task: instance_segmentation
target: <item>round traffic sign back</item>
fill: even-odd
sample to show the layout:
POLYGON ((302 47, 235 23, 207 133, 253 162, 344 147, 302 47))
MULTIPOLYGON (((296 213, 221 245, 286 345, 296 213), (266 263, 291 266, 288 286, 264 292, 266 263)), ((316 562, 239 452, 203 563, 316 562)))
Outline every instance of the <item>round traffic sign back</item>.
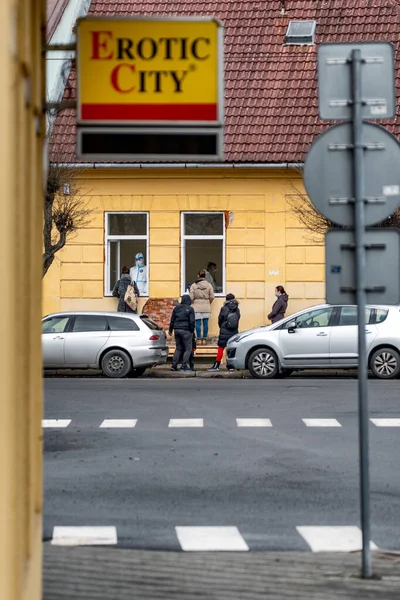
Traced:
MULTIPOLYGON (((354 202, 352 134, 352 123, 346 122, 329 128, 314 140, 305 160, 303 177, 308 196, 318 211, 328 219, 337 224, 347 226, 354 226, 354 202)), ((364 122, 363 127, 364 159, 364 178, 365 218, 366 226, 378 223, 394 213, 400 203, 400 145, 396 138, 380 125, 364 122)))

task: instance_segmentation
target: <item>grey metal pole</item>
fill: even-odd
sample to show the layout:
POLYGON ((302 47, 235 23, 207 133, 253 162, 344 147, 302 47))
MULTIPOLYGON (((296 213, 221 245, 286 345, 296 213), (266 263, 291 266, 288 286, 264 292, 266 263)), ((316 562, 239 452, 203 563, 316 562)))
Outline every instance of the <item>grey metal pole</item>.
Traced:
POLYGON ((353 115, 352 121, 353 127, 353 162, 355 213, 355 249, 356 271, 356 293, 358 309, 358 354, 359 358, 358 371, 359 440, 360 484, 361 517, 362 535, 362 578, 371 578, 372 572, 370 545, 370 513, 369 490, 369 422, 368 399, 368 369, 367 365, 365 307, 366 303, 366 252, 364 244, 365 223, 364 162, 361 81, 362 58, 360 49, 353 49, 351 56, 353 115))

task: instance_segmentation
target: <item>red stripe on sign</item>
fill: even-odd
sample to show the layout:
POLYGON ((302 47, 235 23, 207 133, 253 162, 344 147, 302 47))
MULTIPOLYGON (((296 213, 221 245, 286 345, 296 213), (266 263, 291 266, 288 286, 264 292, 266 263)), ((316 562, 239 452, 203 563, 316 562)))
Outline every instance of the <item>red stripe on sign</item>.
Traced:
POLYGON ((217 121, 217 104, 109 104, 93 104, 83 103, 81 109, 81 113, 82 121, 96 120, 97 121, 195 121, 217 121))

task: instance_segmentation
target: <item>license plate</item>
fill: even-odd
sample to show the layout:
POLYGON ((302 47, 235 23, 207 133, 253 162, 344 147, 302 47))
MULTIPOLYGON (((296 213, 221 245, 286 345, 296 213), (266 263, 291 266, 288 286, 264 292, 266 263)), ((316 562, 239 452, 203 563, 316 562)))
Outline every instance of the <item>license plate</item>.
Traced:
POLYGON ((168 355, 168 351, 166 350, 162 350, 161 352, 161 356, 166 356, 168 355))

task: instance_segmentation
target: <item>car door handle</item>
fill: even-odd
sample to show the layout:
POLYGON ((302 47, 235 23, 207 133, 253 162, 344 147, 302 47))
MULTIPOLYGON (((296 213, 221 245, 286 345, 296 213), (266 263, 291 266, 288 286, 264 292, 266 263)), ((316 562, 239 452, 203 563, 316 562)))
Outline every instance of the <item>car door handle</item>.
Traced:
POLYGON ((62 336, 57 336, 52 339, 56 340, 62 340, 65 338, 62 336))
POLYGON ((316 335, 319 337, 324 337, 328 335, 327 333, 321 332, 316 335))
POLYGON ((373 332, 370 330, 366 330, 367 335, 368 334, 371 334, 373 332))

